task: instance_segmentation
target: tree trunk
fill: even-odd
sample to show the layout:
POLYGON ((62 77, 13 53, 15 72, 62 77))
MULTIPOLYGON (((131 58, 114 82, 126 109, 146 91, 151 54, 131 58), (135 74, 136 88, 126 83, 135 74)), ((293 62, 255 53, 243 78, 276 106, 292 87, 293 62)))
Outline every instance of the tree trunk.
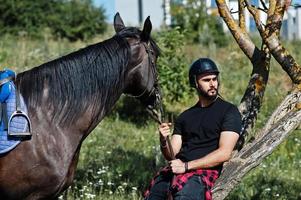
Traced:
POLYGON ((242 115, 243 125, 242 134, 237 145, 238 151, 234 153, 232 158, 229 162, 224 164, 223 172, 217 181, 213 190, 213 198, 216 200, 224 199, 249 171, 259 165, 266 156, 270 155, 275 148, 294 130, 300 125, 301 119, 301 68, 287 50, 282 45, 280 41, 280 31, 284 14, 291 0, 270 0, 268 8, 262 0, 263 8, 259 8, 253 5, 247 0, 238 0, 239 16, 238 24, 233 18, 229 10, 225 0, 216 0, 220 15, 223 19, 241 49, 245 54, 253 65, 253 69, 248 86, 240 104, 239 109, 242 115), (264 128, 255 135, 253 141, 243 146, 245 140, 248 141, 248 134, 256 120, 257 115, 263 102, 263 97, 268 79, 271 55, 273 56, 290 78, 294 86, 290 94, 281 103, 271 116, 264 128), (244 6, 253 17, 262 40, 262 46, 259 48, 254 44, 246 32, 244 10, 244 6), (263 10, 267 15, 266 22, 261 22, 260 13, 263 10))
POLYGON ((300 125, 301 113, 301 91, 296 91, 289 95, 282 103, 282 105, 287 105, 278 110, 278 114, 284 116, 275 123, 272 119, 266 126, 261 134, 260 133, 253 142, 248 144, 239 152, 227 163, 225 164, 224 169, 221 175, 217 181, 213 190, 213 200, 220 200, 224 199, 249 171, 259 165, 266 156, 270 155, 275 148, 294 130, 300 125), (291 102, 291 104, 287 104, 287 102, 291 102))

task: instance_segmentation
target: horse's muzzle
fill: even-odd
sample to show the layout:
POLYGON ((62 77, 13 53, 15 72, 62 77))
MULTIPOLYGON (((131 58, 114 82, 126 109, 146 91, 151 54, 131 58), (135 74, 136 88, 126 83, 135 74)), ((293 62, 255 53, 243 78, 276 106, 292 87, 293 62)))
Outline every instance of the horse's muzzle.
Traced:
POLYGON ((139 98, 142 103, 146 106, 153 109, 154 108, 161 104, 162 100, 161 93, 161 91, 159 87, 154 87, 152 91, 147 95, 143 97, 139 98))

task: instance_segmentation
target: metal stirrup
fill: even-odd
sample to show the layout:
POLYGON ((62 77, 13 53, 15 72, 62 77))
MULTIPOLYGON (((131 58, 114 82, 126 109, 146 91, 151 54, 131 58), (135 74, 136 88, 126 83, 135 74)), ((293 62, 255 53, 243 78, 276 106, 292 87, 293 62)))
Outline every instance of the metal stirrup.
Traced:
POLYGON ((26 136, 30 136, 32 135, 31 130, 31 122, 28 116, 25 112, 21 110, 20 101, 20 97, 19 92, 20 91, 16 90, 16 110, 11 116, 8 122, 8 135, 11 136, 20 136, 18 137, 26 136), (11 122, 14 117, 19 117, 23 117, 27 120, 28 124, 28 132, 22 132, 16 133, 10 132, 10 126, 9 126, 11 122))

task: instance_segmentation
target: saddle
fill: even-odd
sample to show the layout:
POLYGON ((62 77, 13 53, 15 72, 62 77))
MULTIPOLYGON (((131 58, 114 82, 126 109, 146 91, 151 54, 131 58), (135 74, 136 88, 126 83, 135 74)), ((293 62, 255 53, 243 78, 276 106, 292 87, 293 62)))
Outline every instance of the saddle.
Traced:
POLYGON ((3 127, 4 131, 7 131, 8 136, 21 137, 27 137, 32 135, 31 130, 31 122, 27 114, 21 109, 20 96, 20 92, 16 89, 14 84, 13 81, 15 79, 16 75, 12 70, 3 70, 5 71, 0 71, 0 121, 3 127), (12 123, 16 124, 19 121, 24 121, 25 119, 26 123, 27 121, 28 127, 27 131, 23 132, 15 132, 10 129, 12 123), (13 109, 14 111, 9 117, 8 115, 8 107, 7 101, 6 101, 13 91, 14 89, 15 97, 15 104, 13 109))

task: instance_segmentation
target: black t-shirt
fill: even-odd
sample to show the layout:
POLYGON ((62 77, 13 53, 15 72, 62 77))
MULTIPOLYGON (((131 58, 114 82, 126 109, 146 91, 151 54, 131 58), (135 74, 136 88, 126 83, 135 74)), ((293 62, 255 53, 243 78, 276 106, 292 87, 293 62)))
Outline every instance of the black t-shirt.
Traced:
MULTIPOLYGON (((216 98, 218 99, 207 107, 200 107, 198 104, 181 113, 175 122, 173 134, 180 134, 182 137, 182 146, 179 153, 175 157, 185 162, 201 158, 202 157, 217 149, 219 144, 220 133, 223 131, 233 131, 239 134, 241 130, 241 117, 237 107, 230 103, 225 101, 220 98, 216 98)), ((218 165, 217 168, 221 168, 218 165)))

